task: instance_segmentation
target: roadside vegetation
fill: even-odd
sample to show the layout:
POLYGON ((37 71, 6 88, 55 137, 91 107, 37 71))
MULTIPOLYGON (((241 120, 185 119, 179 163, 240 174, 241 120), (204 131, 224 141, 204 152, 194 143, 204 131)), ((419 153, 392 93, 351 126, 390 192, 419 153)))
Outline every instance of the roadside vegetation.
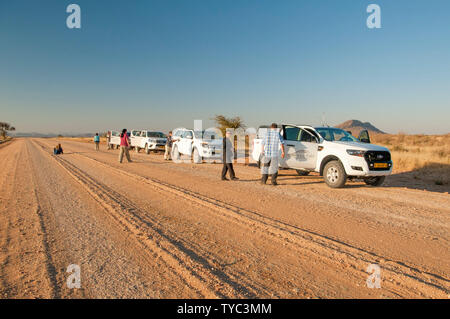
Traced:
POLYGON ((418 179, 430 181, 437 185, 446 185, 450 184, 450 134, 442 135, 408 135, 400 133, 396 135, 386 134, 380 134, 372 135, 372 143, 388 147, 390 149, 394 165, 393 174, 410 172, 414 179, 418 179))
POLYGON ((222 115, 216 115, 214 118, 215 123, 216 122, 217 126, 221 131, 223 136, 225 136, 226 129, 228 128, 237 129, 241 128, 245 128, 244 122, 243 121, 240 117, 228 118, 222 115))
POLYGON ((2 140, 6 140, 8 138, 7 133, 9 131, 15 131, 15 127, 12 126, 8 123, 4 122, 0 122, 0 139, 2 140))

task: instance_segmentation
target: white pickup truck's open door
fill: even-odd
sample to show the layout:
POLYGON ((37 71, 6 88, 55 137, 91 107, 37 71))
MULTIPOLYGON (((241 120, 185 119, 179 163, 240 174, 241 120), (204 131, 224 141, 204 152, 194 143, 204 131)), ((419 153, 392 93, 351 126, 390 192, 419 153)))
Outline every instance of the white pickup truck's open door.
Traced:
POLYGON ((284 139, 285 153, 285 158, 281 160, 281 167, 288 168, 299 169, 314 170, 316 165, 318 148, 317 138, 311 133, 303 127, 292 125, 283 125, 281 133, 284 139))

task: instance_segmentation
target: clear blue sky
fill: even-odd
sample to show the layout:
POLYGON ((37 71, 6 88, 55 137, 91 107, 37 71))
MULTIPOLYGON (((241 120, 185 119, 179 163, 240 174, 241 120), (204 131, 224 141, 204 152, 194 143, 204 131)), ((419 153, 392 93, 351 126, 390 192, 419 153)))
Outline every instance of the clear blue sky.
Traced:
POLYGON ((179 126, 192 127, 194 119, 204 119, 207 126, 214 114, 240 115, 249 127, 274 121, 320 124, 324 112, 327 124, 333 125, 349 119, 368 121, 387 132, 428 133, 450 133, 450 1, 446 0, 338 0, 270 0, 152 0, 108 1, 96 0, 12 1, 0 0, 0 121, 10 121, 20 132, 92 132, 115 128, 152 128, 166 131, 179 126), (71 30, 66 27, 66 6, 71 3, 79 4, 82 11, 82 30, 71 30), (366 6, 371 3, 380 4, 382 11, 382 29, 371 30, 366 27, 366 6))

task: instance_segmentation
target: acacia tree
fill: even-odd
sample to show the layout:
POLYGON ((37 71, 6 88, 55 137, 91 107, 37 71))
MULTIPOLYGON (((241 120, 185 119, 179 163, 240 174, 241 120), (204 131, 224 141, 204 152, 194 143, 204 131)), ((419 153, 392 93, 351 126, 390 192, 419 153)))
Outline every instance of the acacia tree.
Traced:
POLYGON ((8 131, 15 131, 15 127, 12 126, 8 123, 4 122, 0 122, 0 133, 4 140, 6 138, 7 132, 8 131))
MULTIPOLYGON (((215 122, 216 122, 218 127, 221 131, 223 136, 225 137, 227 127, 228 128, 235 129, 235 130, 240 128, 244 129, 245 127, 243 121, 240 117, 228 118, 222 115, 216 115, 214 118, 215 122)), ((234 136, 234 140, 233 143, 235 147, 236 151, 237 150, 238 142, 238 136, 234 136)), ((245 153, 248 148, 248 137, 244 136, 245 149, 244 151, 245 153)), ((239 150, 238 151, 234 153, 234 158, 238 158, 237 157, 239 150)))
POLYGON ((225 135, 227 127, 228 128, 236 129, 241 128, 245 128, 243 121, 240 117, 228 118, 222 115, 215 115, 214 119, 222 133, 224 137, 225 135))

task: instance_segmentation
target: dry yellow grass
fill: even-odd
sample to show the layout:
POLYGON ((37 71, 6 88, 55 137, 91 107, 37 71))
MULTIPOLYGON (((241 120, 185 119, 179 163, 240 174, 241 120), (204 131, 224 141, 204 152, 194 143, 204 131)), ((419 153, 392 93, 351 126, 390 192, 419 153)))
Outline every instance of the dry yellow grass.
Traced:
POLYGON ((438 185, 450 184, 450 134, 444 135, 410 135, 402 134, 392 135, 382 134, 372 136, 372 143, 382 145, 388 147, 391 152, 394 165, 394 174, 412 172, 414 178, 428 180, 438 185))

